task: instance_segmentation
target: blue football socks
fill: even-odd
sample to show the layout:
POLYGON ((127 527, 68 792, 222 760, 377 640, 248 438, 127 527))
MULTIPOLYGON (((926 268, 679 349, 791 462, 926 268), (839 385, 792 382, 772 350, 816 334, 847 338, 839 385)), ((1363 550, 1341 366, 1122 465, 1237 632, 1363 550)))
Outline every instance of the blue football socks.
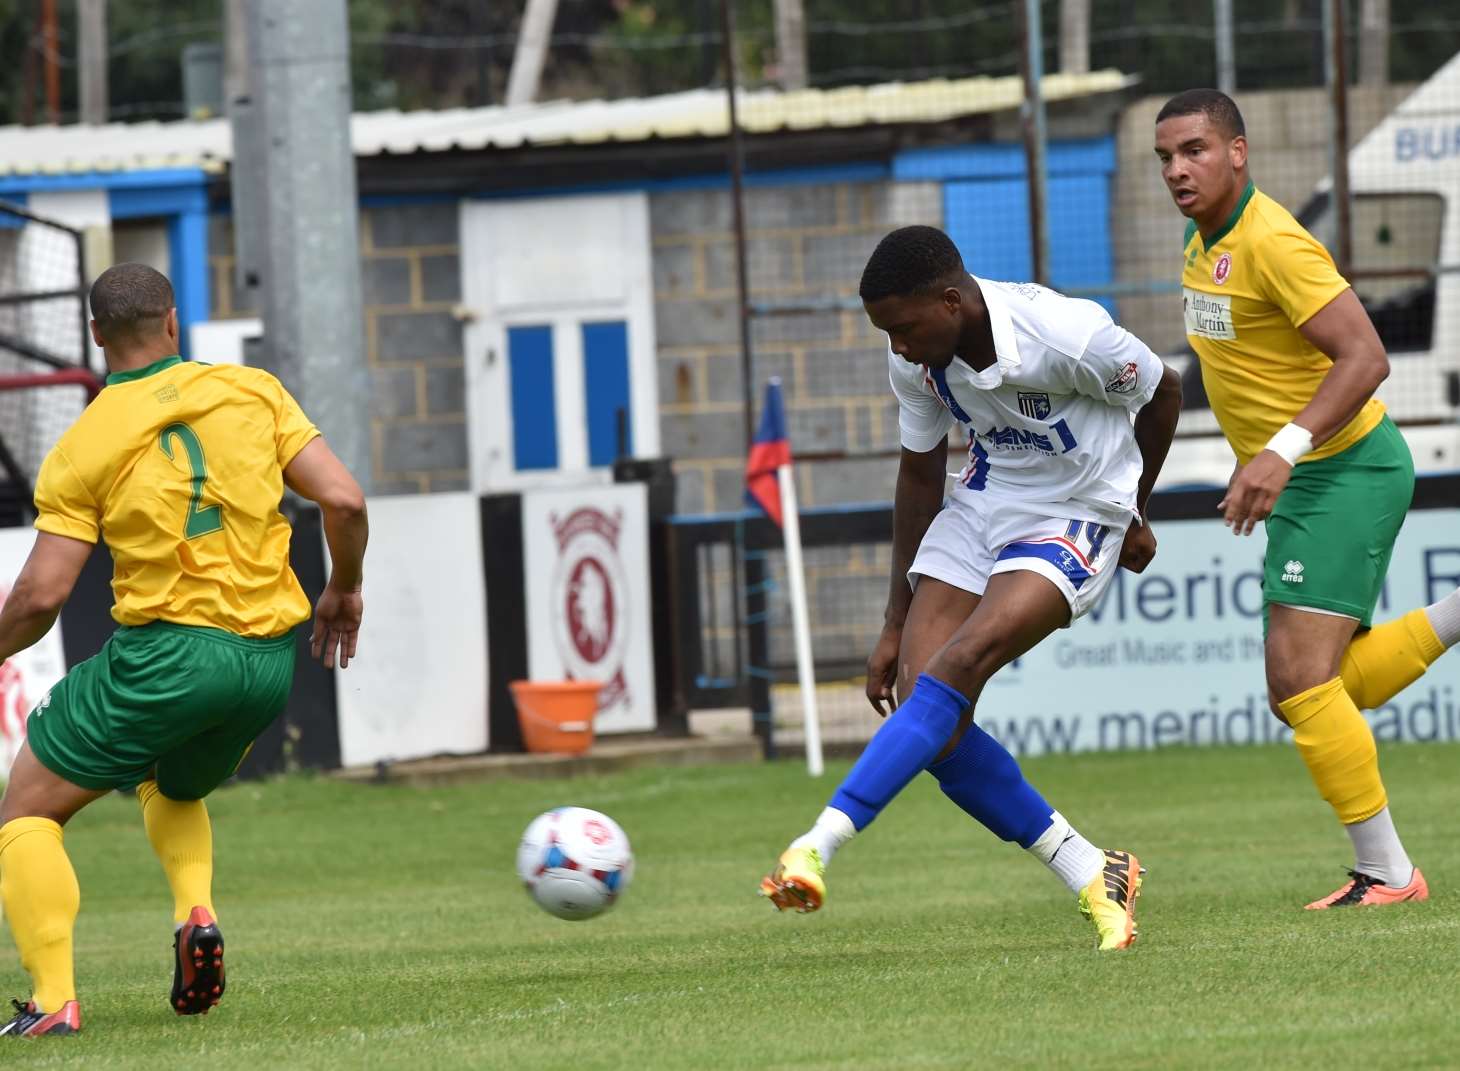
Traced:
POLYGON ((960 718, 970 702, 955 689, 924 673, 919 676, 913 690, 875 735, 832 798, 829 805, 847 815, 859 831, 865 828, 910 781, 936 758, 956 729, 960 718))
POLYGON ((967 730, 952 755, 929 768, 945 794, 963 810, 1003 840, 1017 843, 1027 850, 1050 827, 1053 809, 1035 788, 1025 780, 1016 760, 998 741, 975 724, 967 730))

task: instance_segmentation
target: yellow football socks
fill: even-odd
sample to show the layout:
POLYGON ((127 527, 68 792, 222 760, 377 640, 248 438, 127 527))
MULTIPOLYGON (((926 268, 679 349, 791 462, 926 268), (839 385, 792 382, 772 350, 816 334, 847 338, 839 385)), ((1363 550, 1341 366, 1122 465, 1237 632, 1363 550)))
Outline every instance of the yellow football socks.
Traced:
POLYGON ((1360 709, 1376 709, 1424 674, 1428 667, 1446 650, 1424 609, 1417 609, 1401 617, 1375 627, 1353 640, 1342 657, 1341 672, 1344 687, 1360 709))
POLYGON ((12 820, 0 828, 0 898, 23 965, 33 982, 32 1000, 42 1012, 58 1012, 67 1002, 75 999, 73 952, 73 931, 80 900, 79 884, 63 845, 62 827, 51 819, 27 817, 12 820))
POLYGON ((1335 678, 1279 703, 1279 707, 1294 733, 1295 744, 1321 795, 1328 801, 1344 824, 1360 822, 1382 810, 1387 805, 1387 796, 1380 776, 1375 741, 1371 730, 1340 678, 1335 678))
POLYGON ((163 796, 154 780, 141 783, 137 790, 148 838, 164 870, 175 901, 174 921, 180 924, 186 921, 194 906, 204 906, 216 917, 211 898, 213 863, 211 827, 205 803, 201 800, 177 801, 163 796))

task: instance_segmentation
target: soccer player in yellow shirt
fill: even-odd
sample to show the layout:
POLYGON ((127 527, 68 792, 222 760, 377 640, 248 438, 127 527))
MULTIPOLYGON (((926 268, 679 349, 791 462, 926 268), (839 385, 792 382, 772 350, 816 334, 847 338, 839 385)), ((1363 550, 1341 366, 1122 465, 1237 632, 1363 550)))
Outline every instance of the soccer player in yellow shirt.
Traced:
POLYGON ((1291 727, 1299 755, 1352 840, 1356 860, 1349 881, 1308 909, 1427 900, 1427 882, 1405 852, 1389 811, 1373 735, 1359 708, 1377 708, 1413 681, 1460 636, 1460 593, 1376 627, 1371 622, 1395 542, 1413 495, 1413 463, 1407 445, 1374 392, 1389 372, 1387 354, 1367 314, 1325 248, 1249 179, 1244 122, 1232 99, 1217 91, 1198 88, 1173 97, 1157 115, 1155 145, 1165 182, 1179 210, 1189 219, 1184 245, 1183 296, 1187 336, 1200 361, 1209 403, 1239 462, 1220 508, 1233 533, 1246 536, 1262 521, 1268 534, 1264 573, 1265 661, 1269 702, 1273 713, 1291 727))
POLYGON ((146 831, 174 895, 175 949, 171 1006, 180 1015, 204 1014, 224 995, 224 945, 212 901, 212 833, 203 798, 234 772, 254 740, 283 709, 293 678, 296 626, 310 616, 308 601, 288 563, 290 526, 278 509, 285 485, 321 506, 333 573, 316 606, 311 651, 328 667, 346 667, 355 654, 363 607, 360 591, 367 525, 361 489, 280 383, 262 370, 184 362, 178 355, 178 320, 168 279, 143 264, 122 264, 103 272, 90 290, 91 330, 110 368, 106 386, 46 457, 36 483, 37 542, 0 614, 0 662, 37 641, 50 629, 98 539, 104 539, 114 560, 115 632, 98 655, 72 668, 33 711, 0 806, 0 898, 33 991, 0 1034, 15 1037, 73 1034, 81 1027, 73 974, 72 933, 79 906, 78 882, 63 846, 62 827, 78 810, 113 789, 136 790, 146 831))

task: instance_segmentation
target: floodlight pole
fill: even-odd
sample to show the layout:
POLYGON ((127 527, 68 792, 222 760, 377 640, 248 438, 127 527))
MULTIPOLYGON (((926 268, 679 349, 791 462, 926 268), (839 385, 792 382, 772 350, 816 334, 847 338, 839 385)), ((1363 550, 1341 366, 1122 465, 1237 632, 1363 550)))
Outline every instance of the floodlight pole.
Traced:
POLYGON ((1345 47, 1346 0, 1323 0, 1323 25, 1325 49, 1325 77, 1329 100, 1329 135, 1331 195, 1335 212, 1335 247, 1332 251, 1340 273, 1347 277, 1352 268, 1352 230, 1348 151, 1349 144, 1347 87, 1348 69, 1345 47))
MULTIPOLYGON (((743 187, 743 144, 738 120, 734 0, 720 0, 723 63, 725 68, 729 131, 728 146, 736 268, 738 322, 740 335, 744 441, 747 457, 754 437, 754 396, 753 363, 743 187)), ((761 740, 764 757, 776 757, 769 681, 767 676, 769 653, 765 564, 762 552, 744 553, 744 560, 747 689, 753 730, 761 740)))
POLYGON ((1021 125, 1026 159, 1032 274, 1034 282, 1049 286, 1049 256, 1047 230, 1047 172, 1046 153, 1047 141, 1046 112, 1042 94, 1043 54, 1040 0, 1024 0, 1020 3, 1021 69, 1024 91, 1020 109, 1021 125))
POLYGON ((1217 88, 1229 96, 1236 92, 1235 41, 1233 0, 1214 0, 1213 10, 1214 16, 1215 43, 1217 78, 1217 88))
POLYGON ((254 0, 246 5, 250 75, 247 98, 231 101, 236 142, 231 177, 234 196, 249 207, 238 218, 247 220, 253 233, 240 249, 251 263, 240 263, 241 272, 259 287, 264 318, 263 363, 284 382, 364 489, 369 492, 372 476, 370 385, 366 362, 358 231, 359 207, 352 140, 348 26, 345 0, 254 0))

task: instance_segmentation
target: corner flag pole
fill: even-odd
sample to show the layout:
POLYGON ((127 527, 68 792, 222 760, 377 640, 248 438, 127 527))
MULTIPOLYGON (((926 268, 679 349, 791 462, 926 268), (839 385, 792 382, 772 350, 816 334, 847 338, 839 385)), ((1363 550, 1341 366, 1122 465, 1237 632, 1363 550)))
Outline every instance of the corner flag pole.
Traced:
POLYGON ((782 509, 782 526, 792 613, 792 620, 799 688, 802 701, 807 766, 810 776, 819 777, 824 770, 811 643, 798 508, 793 467, 789 462, 778 466, 777 473, 782 509))
POLYGON ((748 451, 746 471, 746 500, 782 529, 790 594, 798 679, 802 700, 808 771, 814 777, 822 775, 823 761, 815 693, 815 684, 795 482, 780 378, 772 377, 766 384, 765 401, 759 426, 748 451))

